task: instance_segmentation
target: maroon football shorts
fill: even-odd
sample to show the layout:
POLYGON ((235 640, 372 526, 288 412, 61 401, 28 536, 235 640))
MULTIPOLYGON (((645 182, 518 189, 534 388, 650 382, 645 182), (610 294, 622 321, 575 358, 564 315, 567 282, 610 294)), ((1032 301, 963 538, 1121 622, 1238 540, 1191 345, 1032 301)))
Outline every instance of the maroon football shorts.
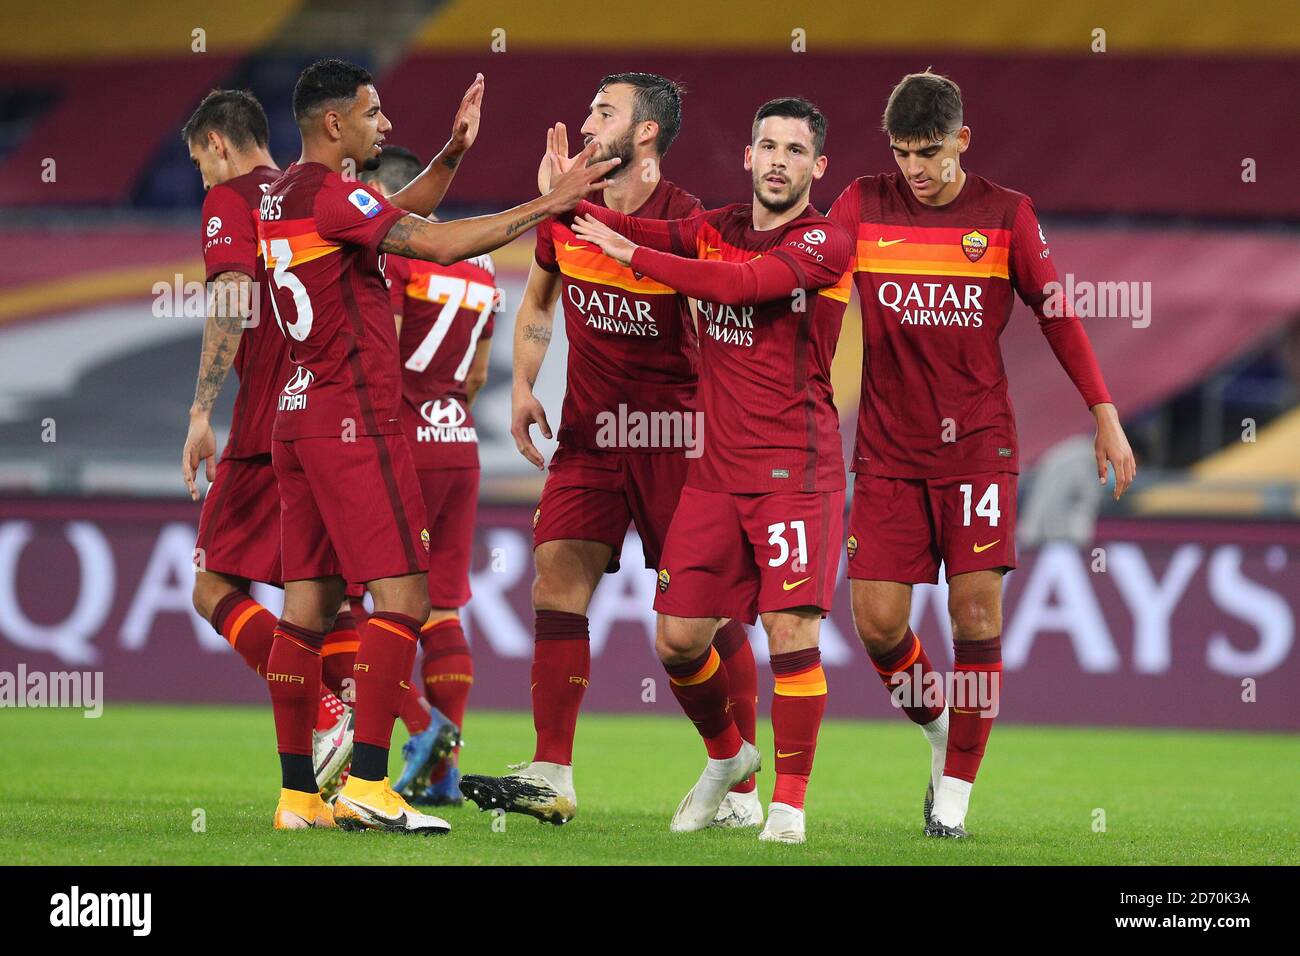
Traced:
POLYGON ((993 472, 942 478, 914 479, 892 478, 857 474, 847 536, 848 578, 908 583, 936 583, 941 561, 947 577, 979 570, 1012 569, 1016 566, 1015 537, 1017 474, 993 472))
POLYGON ((829 492, 783 492, 745 495, 706 491, 689 487, 683 489, 671 526, 659 572, 655 611, 678 617, 726 617, 753 624, 758 614, 806 606, 819 607, 825 615, 831 606, 837 578, 845 493, 843 489, 829 492))
POLYGON ((280 496, 271 454, 244 459, 223 459, 218 462, 215 478, 206 492, 201 511, 196 544, 196 564, 200 569, 279 586, 282 582, 281 565, 280 496))
POLYGON ((430 535, 428 589, 431 607, 446 609, 463 607, 471 597, 469 573, 478 495, 480 472, 478 468, 417 470, 424 500, 426 520, 430 535))
POLYGON ((420 485, 404 435, 359 435, 351 442, 335 437, 315 437, 273 442, 273 458, 280 489, 284 579, 288 581, 342 574, 349 582, 364 582, 427 571, 429 540, 420 485))
POLYGON ((560 447, 553 455, 539 505, 534 515, 534 548, 551 540, 571 539, 602 542, 614 549, 606 573, 619 570, 621 549, 629 524, 634 524, 641 539, 646 568, 656 568, 683 487, 688 461, 680 450, 657 453, 632 453, 560 447))

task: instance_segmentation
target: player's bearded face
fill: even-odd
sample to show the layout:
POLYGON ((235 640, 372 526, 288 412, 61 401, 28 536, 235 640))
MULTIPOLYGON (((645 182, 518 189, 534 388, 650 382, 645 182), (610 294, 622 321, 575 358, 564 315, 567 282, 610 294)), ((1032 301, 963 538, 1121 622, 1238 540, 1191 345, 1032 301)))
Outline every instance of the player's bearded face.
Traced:
MULTIPOLYGON (((617 157, 621 162, 608 174, 608 178, 612 178, 633 165, 634 139, 632 128, 628 128, 623 134, 612 139, 601 143, 596 153, 590 161, 589 165, 617 157)), ((588 135, 584 140, 584 146, 590 143, 594 137, 588 135)))
POLYGON ((754 194, 760 204, 771 212, 779 214, 807 203, 812 181, 823 161, 814 155, 811 132, 806 122, 783 117, 768 117, 760 125, 756 142, 747 153, 747 166, 751 169, 754 194))

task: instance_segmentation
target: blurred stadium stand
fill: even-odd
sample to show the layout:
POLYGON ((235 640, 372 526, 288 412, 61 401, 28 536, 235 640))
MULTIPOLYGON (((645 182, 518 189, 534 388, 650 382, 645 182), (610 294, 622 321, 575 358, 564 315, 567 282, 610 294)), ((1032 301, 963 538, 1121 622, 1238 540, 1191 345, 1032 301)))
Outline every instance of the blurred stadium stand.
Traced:
MULTIPOLYGON (((1139 456, 1142 483, 1126 507, 1140 514, 1296 515, 1300 504, 1300 456, 1295 449, 1300 347, 1300 193, 1288 187, 1300 149, 1300 125, 1285 121, 1300 98, 1300 22, 1291 3, 1200 3, 1193 18, 1174 0, 1135 6, 1115 0, 1047 11, 1030 2, 877 10, 834 3, 792 13, 781 3, 658 2, 654 17, 592 3, 566 6, 561 30, 554 9, 499 0, 401 0, 364 15, 339 0, 229 0, 218 7, 148 0, 134 3, 28 5, 0 39, 0 478, 0 491, 180 495, 176 464, 197 355, 200 318, 155 316, 156 291, 201 279, 197 215, 203 191, 176 134, 195 102, 212 86, 244 86, 259 94, 271 119, 272 151, 283 165, 296 156, 289 92, 301 65, 326 53, 353 58, 373 69, 396 140, 429 154, 443 142, 457 97, 478 69, 489 77, 482 133, 449 198, 451 213, 469 213, 529 198, 543 127, 556 119, 578 128, 598 76, 615 69, 646 68, 686 83, 684 128, 666 163, 668 173, 713 205, 746 195, 740 156, 754 105, 777 93, 800 93, 817 101, 831 118, 828 173, 813 198, 824 209, 852 176, 892 168, 877 118, 892 83, 905 72, 931 65, 962 83, 975 136, 967 167, 1031 194, 1044 217, 1060 267, 1084 282, 1150 282, 1150 324, 1098 317, 1087 325, 1139 456), (1092 52, 1095 29, 1105 29, 1106 52, 1092 52), (47 158, 58 164, 52 183, 40 176, 47 158), (1242 181, 1245 159, 1254 160, 1257 180, 1242 181)), ((1026 464, 1088 428, 1089 420, 1023 308, 1003 338, 1026 464)), ((480 420, 488 498, 523 500, 536 494, 538 478, 514 451, 508 435, 509 335, 499 335, 480 420)), ((837 356, 835 384, 848 442, 855 417, 861 344, 855 301, 837 356)), ((527 239, 497 255, 509 311, 521 291, 532 252, 527 239)), ((558 414, 564 342, 556 341, 541 385, 544 402, 558 414)))

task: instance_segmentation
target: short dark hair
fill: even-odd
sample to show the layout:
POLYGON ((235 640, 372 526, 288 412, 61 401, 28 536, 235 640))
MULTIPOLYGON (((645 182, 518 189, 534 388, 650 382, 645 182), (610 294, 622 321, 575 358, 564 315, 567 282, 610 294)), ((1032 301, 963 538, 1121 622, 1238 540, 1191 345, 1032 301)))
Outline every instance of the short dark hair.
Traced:
POLYGON ((751 144, 757 138, 759 127, 763 119, 774 116, 806 120, 813 135, 814 155, 821 155, 824 146, 827 129, 827 121, 824 115, 811 101, 798 97, 783 97, 768 101, 761 106, 755 115, 751 132, 751 144))
POLYGON ((927 71, 906 75, 894 88, 887 102, 882 121, 882 128, 892 140, 901 142, 934 141, 959 130, 963 124, 963 102, 959 86, 947 77, 927 71))
POLYGON ((630 84, 635 90, 632 121, 634 125, 647 120, 656 122, 660 128, 655 143, 656 152, 663 157, 680 131, 682 116, 681 100, 684 88, 681 84, 652 73, 636 72, 611 73, 601 79, 598 90, 614 84, 630 84))
POLYGON ((359 86, 371 84, 374 79, 367 70, 355 64, 337 59, 324 59, 311 64, 302 72, 294 87, 292 105, 295 120, 300 123, 325 103, 355 99, 359 86))
POLYGON ((269 141, 268 121, 262 106, 253 94, 246 90, 227 90, 215 89, 207 94, 182 128, 181 139, 188 145, 204 139, 209 131, 217 131, 240 150, 250 149, 254 146, 266 148, 269 141))
POLYGON ((378 160, 378 167, 361 172, 358 177, 364 184, 381 184, 390 195, 399 191, 412 181, 424 168, 424 164, 413 151, 398 145, 385 145, 378 160))

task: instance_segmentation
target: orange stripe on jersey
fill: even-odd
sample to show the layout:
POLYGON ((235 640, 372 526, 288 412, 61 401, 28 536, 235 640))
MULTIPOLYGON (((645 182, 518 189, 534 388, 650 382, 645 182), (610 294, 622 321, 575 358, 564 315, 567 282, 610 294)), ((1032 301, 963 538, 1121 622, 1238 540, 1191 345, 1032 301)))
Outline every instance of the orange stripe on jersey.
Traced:
POLYGON ((706 661, 696 673, 687 677, 670 677, 670 682, 678 686, 694 686, 705 682, 713 676, 721 665, 721 659, 716 649, 710 646, 710 652, 706 661))
POLYGON ((629 267, 623 266, 586 243, 571 243, 566 240, 555 241, 554 247, 558 266, 563 274, 573 279, 611 286, 635 293, 676 295, 676 290, 648 277, 638 277, 629 267))
POLYGON ((889 273, 893 274, 1008 278, 1010 231, 1003 229, 987 228, 891 226, 887 224, 865 222, 859 224, 854 272, 889 273))
POLYGON ((775 694, 782 696, 799 697, 809 697, 827 694, 827 683, 822 665, 818 664, 808 669, 794 674, 775 674, 775 694))
POLYGON ((739 249, 724 240, 718 230, 711 223, 703 223, 698 229, 696 239, 697 259, 709 260, 747 261, 762 256, 750 250, 739 249))
POLYGON ((268 268, 291 268, 339 251, 341 247, 324 239, 312 226, 312 220, 289 220, 280 222, 261 222, 259 233, 259 248, 264 241, 269 248, 270 259, 267 264, 268 268), (279 263, 278 249, 282 254, 284 241, 288 243, 291 255, 289 263, 279 263))
POLYGON ((838 281, 832 286, 824 287, 818 290, 819 294, 843 303, 848 303, 851 293, 854 269, 850 269, 844 273, 838 281))

